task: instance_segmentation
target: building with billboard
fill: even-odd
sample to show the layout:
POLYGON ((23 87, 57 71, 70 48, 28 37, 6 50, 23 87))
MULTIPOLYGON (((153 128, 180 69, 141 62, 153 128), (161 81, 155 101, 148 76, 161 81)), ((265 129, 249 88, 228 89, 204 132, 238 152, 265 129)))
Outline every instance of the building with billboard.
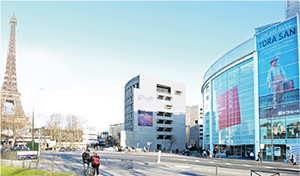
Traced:
POLYGON ((143 75, 138 75, 126 83, 125 90, 125 115, 124 132, 121 133, 121 144, 123 147, 127 146, 139 148, 147 148, 151 150, 174 150, 177 148, 181 150, 185 149, 185 94, 185 87, 183 84, 175 83, 170 81, 158 79, 143 75))
POLYGON ((300 127, 299 108, 299 15, 288 18, 284 21, 257 28, 254 37, 241 44, 227 53, 213 64, 207 71, 204 76, 204 81, 202 86, 204 118, 204 147, 211 150, 216 149, 220 154, 228 150, 230 155, 239 156, 245 156, 248 151, 253 151, 256 156, 258 152, 262 152, 264 160, 277 161, 283 162, 287 160, 289 155, 293 153, 299 158, 299 131, 300 127))

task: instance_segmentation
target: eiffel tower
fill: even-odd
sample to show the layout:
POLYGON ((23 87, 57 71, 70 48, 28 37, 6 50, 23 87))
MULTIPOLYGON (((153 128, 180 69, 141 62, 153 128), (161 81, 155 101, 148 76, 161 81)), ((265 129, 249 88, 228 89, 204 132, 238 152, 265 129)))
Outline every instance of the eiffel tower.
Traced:
POLYGON ((21 102, 20 98, 21 94, 18 91, 17 87, 16 66, 16 42, 15 44, 16 34, 15 36, 16 30, 17 20, 13 13, 13 15, 10 20, 10 24, 11 26, 9 44, 7 56, 6 68, 3 85, 1 91, 1 115, 0 113, 1 119, 1 139, 4 136, 8 136, 13 138, 13 144, 16 138, 19 137, 20 133, 23 133, 30 124, 29 118, 25 116, 25 114, 21 102))

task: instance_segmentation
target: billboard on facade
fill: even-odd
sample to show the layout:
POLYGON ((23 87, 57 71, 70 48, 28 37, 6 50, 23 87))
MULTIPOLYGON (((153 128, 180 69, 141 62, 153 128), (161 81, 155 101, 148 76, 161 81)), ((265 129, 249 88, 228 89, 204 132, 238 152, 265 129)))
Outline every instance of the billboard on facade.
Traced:
POLYGON ((138 110, 138 126, 148 126, 152 127, 153 125, 153 112, 144 111, 142 110, 138 110))
POLYGON ((240 124, 241 124, 240 106, 239 103, 238 89, 237 86, 236 86, 231 89, 227 91, 218 97, 218 108, 219 126, 219 130, 225 129, 225 128, 240 124))
POLYGON ((299 82, 298 39, 297 18, 295 17, 276 25, 263 32, 256 35, 256 45, 258 57, 258 71, 259 93, 259 105, 260 109, 259 111, 261 119, 266 118, 297 115, 299 114, 299 82))

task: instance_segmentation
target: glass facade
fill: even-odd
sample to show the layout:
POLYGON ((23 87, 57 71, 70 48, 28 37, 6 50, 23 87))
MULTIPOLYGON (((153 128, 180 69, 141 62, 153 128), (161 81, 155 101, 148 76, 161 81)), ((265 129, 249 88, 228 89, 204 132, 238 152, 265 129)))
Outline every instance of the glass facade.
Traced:
MULTIPOLYGON (((228 146, 234 146, 248 144, 254 144, 254 134, 255 136, 254 127, 254 92, 253 88, 254 84, 253 73, 253 59, 249 59, 231 68, 219 75, 214 79, 212 81, 212 91, 211 95, 212 99, 212 107, 213 111, 212 116, 212 142, 214 145, 219 144, 221 145, 224 144, 228 146)), ((236 148, 236 154, 240 153, 240 149, 236 148)))
POLYGON ((222 153, 228 150, 230 155, 241 156, 245 156, 246 152, 254 150, 255 137, 254 112, 254 83, 253 58, 250 58, 234 66, 223 72, 211 80, 211 84, 207 84, 204 90, 204 125, 205 133, 204 140, 205 148, 209 150, 211 146, 218 151, 216 152, 222 153))
POLYGON ((205 81, 207 80, 217 72, 215 71, 217 71, 230 64, 235 62, 237 60, 247 55, 249 55, 249 50, 250 52, 255 50, 255 42, 254 38, 251 38, 233 49, 217 60, 206 72, 203 79, 205 81))

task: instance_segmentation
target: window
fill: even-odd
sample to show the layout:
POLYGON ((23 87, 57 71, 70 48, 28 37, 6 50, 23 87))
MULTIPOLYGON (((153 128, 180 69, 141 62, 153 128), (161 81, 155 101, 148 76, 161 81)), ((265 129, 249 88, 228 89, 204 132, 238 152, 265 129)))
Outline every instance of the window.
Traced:
POLYGON ((162 100, 163 100, 163 97, 165 96, 159 95, 158 94, 157 99, 162 100))
POLYGON ((171 113, 165 113, 165 117, 170 117, 174 114, 171 113))
POLYGON ((165 97, 166 102, 167 101, 171 101, 172 98, 170 97, 165 97))
POLYGON ((172 109, 172 105, 167 105, 166 104, 165 109, 171 110, 172 109))
POLYGON ((169 94, 171 93, 171 88, 167 86, 157 84, 157 92, 169 94))
POLYGON ((164 137, 164 135, 159 135, 158 134, 157 139, 163 139, 164 137))
POLYGON ((164 120, 160 119, 157 121, 157 124, 163 124, 164 120))
POLYGON ((272 133, 271 120, 267 119, 265 120, 261 120, 260 131, 261 139, 272 139, 272 133))
POLYGON ((163 116, 164 114, 164 112, 157 112, 157 116, 163 116))
POLYGON ((176 90, 175 93, 175 95, 181 95, 182 93, 182 91, 176 90))
POLYGON ((158 132, 162 132, 164 128, 160 127, 158 128, 157 129, 158 132))
POLYGON ((291 139, 292 138, 299 138, 300 124, 299 119, 294 117, 290 118, 287 118, 287 124, 286 122, 287 130, 287 137, 291 139))
POLYGON ((173 136, 172 135, 168 135, 164 138, 167 139, 173 139, 173 136))
POLYGON ((170 128, 165 128, 164 132, 165 131, 166 132, 170 132, 174 129, 170 128))
POLYGON ((166 119, 165 124, 172 124, 173 121, 171 120, 167 120, 166 119))

